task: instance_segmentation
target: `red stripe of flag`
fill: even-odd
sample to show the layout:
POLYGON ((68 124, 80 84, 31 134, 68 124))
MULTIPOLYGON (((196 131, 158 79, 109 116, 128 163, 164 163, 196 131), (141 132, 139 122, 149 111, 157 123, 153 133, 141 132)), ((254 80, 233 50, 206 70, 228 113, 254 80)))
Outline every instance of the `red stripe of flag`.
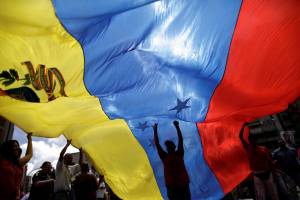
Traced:
POLYGON ((286 107, 300 95, 300 1, 296 0, 264 0, 244 0, 241 9, 237 24, 231 45, 225 73, 223 79, 217 88, 211 100, 209 110, 205 122, 197 124, 202 140, 205 159, 217 177, 225 193, 229 192, 235 186, 245 178, 249 172, 246 154, 243 150, 240 142, 238 136, 239 129, 243 121, 252 119, 284 110, 286 107))

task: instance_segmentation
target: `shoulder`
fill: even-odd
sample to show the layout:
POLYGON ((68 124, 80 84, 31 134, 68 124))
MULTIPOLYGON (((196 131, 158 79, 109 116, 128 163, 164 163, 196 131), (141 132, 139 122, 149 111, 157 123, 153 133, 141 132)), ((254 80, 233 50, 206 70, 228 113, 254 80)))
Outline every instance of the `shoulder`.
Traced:
POLYGON ((276 155, 280 152, 280 148, 275 149, 272 153, 272 155, 276 155))
POLYGON ((40 170, 34 174, 32 178, 33 181, 38 180, 40 180, 44 178, 43 174, 41 170, 40 170))
POLYGON ((80 165, 79 164, 75 164, 70 166, 69 167, 70 171, 77 171, 75 172, 80 171, 80 165))
POLYGON ((63 166, 64 165, 62 160, 58 160, 57 165, 56 163, 56 168, 62 168, 63 166))

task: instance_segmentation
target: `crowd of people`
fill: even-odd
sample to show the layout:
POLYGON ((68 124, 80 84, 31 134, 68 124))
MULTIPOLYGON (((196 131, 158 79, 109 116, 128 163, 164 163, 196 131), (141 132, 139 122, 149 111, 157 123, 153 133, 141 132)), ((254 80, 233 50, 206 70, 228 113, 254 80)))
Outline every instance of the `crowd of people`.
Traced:
POLYGON ((67 140, 66 144, 60 153, 58 161, 55 170, 52 166, 51 162, 46 161, 41 165, 40 170, 35 173, 32 178, 32 182, 30 190, 28 194, 22 194, 21 185, 25 167, 32 156, 32 140, 30 132, 27 136, 28 140, 27 148, 25 156, 21 157, 22 151, 17 140, 10 140, 1 144, 0 151, 0 200, 80 200, 100 200, 117 199, 117 197, 112 194, 110 199, 109 191, 109 187, 105 184, 103 175, 97 173, 95 169, 91 171, 89 164, 83 161, 83 150, 79 149, 80 154, 79 163, 73 163, 73 155, 65 152, 71 143, 71 140, 67 140))
MULTIPOLYGON (((32 183, 30 191, 27 195, 21 194, 21 185, 24 169, 32 156, 32 142, 31 133, 27 134, 28 143, 25 155, 21 157, 22 151, 17 140, 9 140, 0 145, 0 200, 88 200, 97 200, 120 199, 116 196, 112 195, 108 192, 109 188, 105 183, 103 175, 97 173, 95 169, 91 170, 89 164, 83 161, 83 149, 79 149, 80 154, 78 163, 74 163, 72 154, 66 153, 67 149, 71 143, 69 139, 61 151, 54 171, 50 161, 45 161, 41 166, 40 170, 35 173, 32 178, 32 183)), ((246 122, 242 127, 239 136, 243 147, 248 155, 251 173, 249 177, 253 180, 254 185, 255 199, 260 200, 272 199, 273 200, 298 200, 297 187, 300 188, 300 167, 299 156, 291 140, 287 137, 280 138, 278 142, 278 148, 271 152, 265 147, 258 145, 250 133, 247 139, 244 133, 248 125, 246 122)), ((177 151, 175 144, 169 140, 165 141, 167 151, 164 151, 159 142, 158 133, 158 124, 153 124, 154 139, 158 154, 163 163, 165 180, 169 200, 190 200, 189 177, 184 164, 184 158, 183 137, 177 120, 173 122, 177 132, 178 140, 177 151)))
POLYGON ((278 140, 278 148, 271 153, 267 148, 263 146, 258 145, 252 134, 249 134, 247 142, 245 139, 244 132, 248 124, 246 122, 242 127, 239 136, 242 143, 248 155, 249 161, 249 167, 252 172, 250 175, 250 179, 252 179, 254 183, 254 191, 256 200, 264 200, 268 199, 277 200, 281 199, 284 200, 298 200, 297 187, 300 187, 300 165, 299 156, 294 144, 289 138, 284 136, 278 140))

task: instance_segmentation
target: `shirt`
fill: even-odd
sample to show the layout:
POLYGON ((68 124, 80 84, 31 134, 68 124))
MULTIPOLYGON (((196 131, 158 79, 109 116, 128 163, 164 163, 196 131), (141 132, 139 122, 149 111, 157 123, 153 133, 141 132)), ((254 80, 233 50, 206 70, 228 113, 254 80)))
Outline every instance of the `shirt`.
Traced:
POLYGON ((35 183, 39 181, 43 181, 47 180, 54 179, 54 174, 46 174, 41 170, 34 174, 34 175, 32 179, 32 184, 30 192, 30 200, 39 200, 43 199, 44 200, 50 200, 53 193, 53 183, 50 183, 50 182, 46 185, 41 186, 39 187, 35 186, 35 183))
POLYGON ((176 151, 176 152, 168 154, 163 155, 164 173, 166 186, 170 187, 177 186, 184 186, 188 184, 189 184, 189 177, 186 170, 184 163, 183 154, 176 151))
POLYGON ((56 166, 55 175, 56 178, 54 186, 54 192, 65 191, 69 191, 71 190, 71 186, 72 180, 74 180, 75 175, 79 173, 80 171, 80 165, 78 164, 72 165, 74 166, 69 166, 69 167, 64 164, 63 161, 58 161, 56 166))
POLYGON ((248 145, 247 150, 248 155, 249 159, 249 165, 251 170, 256 172, 260 172, 267 171, 274 169, 275 167, 269 152, 267 148, 262 146, 256 146, 248 145))
POLYGON ((22 167, 15 164, 8 160, 4 159, 0 159, 0 200, 19 200, 20 198, 20 193, 21 183, 23 175, 23 169, 22 167))

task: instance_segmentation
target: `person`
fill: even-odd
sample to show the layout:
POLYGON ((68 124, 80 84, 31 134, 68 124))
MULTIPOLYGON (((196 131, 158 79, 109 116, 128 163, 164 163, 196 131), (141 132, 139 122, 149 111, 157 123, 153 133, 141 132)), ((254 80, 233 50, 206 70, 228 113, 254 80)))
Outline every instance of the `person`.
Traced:
POLYGON ((89 166, 87 163, 83 163, 82 165, 81 163, 81 174, 77 176, 74 182, 75 198, 77 200, 96 200, 96 192, 98 188, 98 182, 94 174, 89 174, 89 166))
MULTIPOLYGON (((71 154, 65 154, 67 149, 71 143, 71 140, 67 140, 66 144, 60 153, 60 155, 56 166, 55 175, 56 181, 55 179, 54 188, 54 199, 57 200, 70 200, 71 185, 73 177, 78 173, 80 172, 80 165, 76 164, 73 163, 73 158, 71 154)), ((82 156, 80 152, 80 158, 79 162, 81 165, 82 161, 82 156)))
POLYGON ((253 172, 255 192, 257 200, 266 200, 268 195, 273 200, 278 200, 278 195, 275 182, 272 173, 276 168, 274 163, 267 148, 262 146, 257 145, 252 135, 250 133, 248 139, 249 143, 245 141, 244 136, 244 129, 249 124, 244 123, 240 131, 239 136, 243 146, 248 154, 250 170, 253 172))
POLYGON ((183 139, 181 131, 179 125, 179 121, 174 121, 173 123, 177 131, 178 141, 178 148, 176 151, 176 146, 173 142, 169 140, 165 141, 167 152, 164 151, 160 145, 158 135, 158 125, 156 122, 153 127, 154 133, 154 139, 158 154, 163 163, 164 167, 164 174, 167 191, 168 198, 171 200, 187 200, 191 199, 190 191, 189 186, 189 178, 184 162, 184 154, 183 139))
POLYGON ((273 157, 276 163, 280 168, 283 172, 284 172, 292 179, 293 179, 296 184, 300 187, 300 164, 296 149, 286 144, 286 143, 283 139, 279 139, 278 144, 279 146, 280 147, 273 151, 273 157))
POLYGON ((34 174, 33 178, 32 179, 32 184, 29 197, 29 200, 42 200, 40 199, 47 200, 51 200, 53 195, 54 185, 55 175, 53 171, 52 170, 52 166, 50 162, 49 161, 45 161, 42 165, 40 170, 34 174))
POLYGON ((108 196, 105 183, 104 180, 104 176, 100 174, 99 176, 98 185, 99 185, 97 191, 97 200, 107 200, 108 198, 108 196))
POLYGON ((21 157, 22 151, 17 140, 9 140, 0 145, 0 150, 0 200, 19 200, 21 197, 21 181, 23 176, 23 172, 24 172, 23 168, 32 157, 32 134, 28 132, 27 137, 28 142, 26 151, 25 156, 21 157))

